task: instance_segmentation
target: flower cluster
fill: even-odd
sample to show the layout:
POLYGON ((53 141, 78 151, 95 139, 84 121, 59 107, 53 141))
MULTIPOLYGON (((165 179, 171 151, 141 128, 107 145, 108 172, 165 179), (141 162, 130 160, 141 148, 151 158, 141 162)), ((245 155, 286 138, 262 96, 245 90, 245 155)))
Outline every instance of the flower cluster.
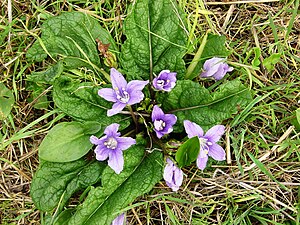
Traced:
MULTIPOLYGON (((127 106, 129 107, 140 102, 144 99, 144 95, 143 90, 150 81, 133 80, 128 83, 120 72, 112 67, 110 74, 112 88, 103 88, 98 91, 99 96, 109 101, 114 103, 111 109, 106 112, 109 117, 121 112, 127 106)), ((120 124, 113 123, 104 130, 105 135, 99 139, 94 136, 90 136, 90 142, 97 146, 94 151, 96 155, 96 159, 100 161, 108 160, 108 164, 118 175, 123 170, 124 164, 123 151, 136 144, 136 140, 130 137, 122 137, 118 131, 120 124)), ((217 125, 208 130, 205 134, 201 127, 197 124, 188 120, 184 120, 184 127, 189 139, 196 136, 199 138, 200 148, 196 163, 198 168, 203 170, 206 166, 209 156, 216 160, 225 160, 225 150, 217 143, 225 131, 225 127, 221 125, 217 125)), ((177 117, 172 114, 165 114, 158 105, 154 105, 151 116, 152 122, 152 128, 158 139, 160 139, 173 131, 173 127, 177 121, 177 117)), ((234 69, 225 64, 223 58, 213 58, 208 60, 204 64, 204 72, 200 74, 200 77, 211 77, 217 80, 222 79, 226 73, 234 69)), ((183 171, 174 163, 172 159, 167 157, 163 176, 166 183, 173 191, 178 191, 183 181, 183 171)), ((157 91, 161 91, 170 92, 176 85, 176 73, 168 70, 163 70, 152 80, 152 87, 157 91)), ((124 213, 116 218, 112 224, 123 224, 124 218, 124 213)), ((132 114, 132 109, 129 108, 132 114)))

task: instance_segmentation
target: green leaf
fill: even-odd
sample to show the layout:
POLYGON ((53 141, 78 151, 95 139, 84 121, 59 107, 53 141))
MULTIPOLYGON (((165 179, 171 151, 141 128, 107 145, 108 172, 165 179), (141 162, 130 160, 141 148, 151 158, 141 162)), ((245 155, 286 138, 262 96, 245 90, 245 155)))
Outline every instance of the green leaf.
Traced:
POLYGON ((299 107, 296 111, 296 117, 299 124, 300 124, 300 109, 299 107))
POLYGON ((101 65, 97 48, 96 39, 99 39, 106 44, 110 43, 110 50, 118 50, 114 41, 109 32, 100 26, 97 20, 86 14, 79 12, 66 12, 58 16, 53 17, 44 22, 42 29, 42 35, 27 52, 27 59, 40 62, 46 58, 48 53, 52 58, 63 57, 66 68, 76 68, 86 66, 94 67, 94 65, 100 67, 101 65))
POLYGON ((252 59, 252 64, 254 67, 258 67, 260 64, 261 49, 258 47, 254 47, 253 49, 255 56, 253 60, 252 59))
POLYGON ((0 120, 3 120, 9 115, 14 104, 14 97, 12 91, 7 88, 6 87, 3 83, 0 83, 0 120))
POLYGON ((122 47, 121 58, 121 64, 123 68, 127 73, 130 79, 149 79, 149 76, 152 71, 157 75, 162 70, 167 69, 171 71, 177 72, 177 78, 183 78, 185 71, 185 64, 182 58, 186 54, 187 35, 184 29, 186 20, 184 14, 178 7, 176 1, 170 0, 158 0, 154 1, 150 0, 140 0, 135 3, 130 13, 125 21, 125 34, 127 39, 122 47))
POLYGON ((58 77, 60 76, 63 71, 64 68, 63 63, 62 61, 58 61, 58 63, 49 67, 47 70, 40 72, 33 72, 27 77, 29 82, 30 81, 37 83, 53 84, 54 80, 58 77))
POLYGON ((26 99, 29 103, 34 104, 33 107, 37 109, 47 109, 49 105, 50 101, 49 101, 46 93, 45 90, 48 87, 44 84, 36 83, 28 81, 27 83, 26 81, 26 90, 29 91, 33 91, 30 93, 30 97, 26 99))
POLYGON ((86 127, 82 123, 76 122, 62 122, 53 127, 46 136, 39 147, 39 157, 45 160, 53 162, 68 162, 76 160, 80 158, 86 154, 91 149, 92 145, 89 140, 90 136, 90 132, 86 133, 85 132, 86 127))
POLYGON ((179 167, 182 167, 191 165, 192 162, 196 160, 200 150, 200 146, 199 139, 196 135, 195 137, 188 139, 185 143, 180 146, 176 153, 175 158, 177 162, 179 167))
POLYGON ((172 92, 159 96, 158 100, 162 105, 164 112, 172 113, 176 115, 178 119, 173 131, 178 132, 183 130, 183 120, 189 120, 198 124, 204 129, 208 129, 213 126, 219 124, 226 119, 231 118, 233 114, 237 113, 239 108, 246 106, 252 99, 250 91, 238 80, 228 81, 221 85, 211 94, 207 89, 192 81, 188 80, 184 81, 178 81, 172 92))
POLYGON ((97 93, 100 88, 95 86, 91 83, 80 83, 66 77, 62 77, 57 79, 53 86, 53 99, 56 106, 69 116, 77 120, 82 121, 96 121, 102 125, 102 126, 106 126, 112 123, 117 123, 121 124, 121 129, 123 129, 129 125, 130 121, 130 117, 123 115, 116 115, 111 117, 107 117, 107 110, 111 108, 112 104, 100 97, 97 93))
POLYGON ((82 159, 76 161, 67 163, 56 163, 44 161, 41 164, 32 181, 30 193, 33 201, 36 207, 40 210, 46 212, 52 211, 56 207, 60 204, 60 207, 63 207, 72 195, 78 191, 97 183, 100 179, 102 172, 106 165, 97 161, 89 162, 82 159))
POLYGON ((91 190, 83 204, 79 206, 74 216, 69 221, 68 225, 110 224, 114 218, 119 214, 117 213, 126 207, 138 197, 150 191, 153 187, 162 177, 163 156, 161 152, 155 151, 148 155, 144 156, 144 147, 140 146, 134 146, 124 152, 124 170, 119 175, 115 174, 113 170, 108 167, 103 171, 102 178, 102 187, 98 187, 91 190))
POLYGON ((211 58, 215 57, 226 58, 230 53, 226 48, 225 46, 226 38, 225 36, 214 35, 212 34, 208 34, 208 35, 205 46, 201 55, 199 59, 196 59, 198 62, 194 69, 192 73, 188 76, 191 80, 201 74, 203 65, 205 61, 211 58))
POLYGON ((279 62, 280 60, 281 54, 279 53, 275 53, 273 54, 267 58, 264 59, 263 62, 264 67, 270 72, 270 71, 274 70, 274 68, 275 64, 279 62))

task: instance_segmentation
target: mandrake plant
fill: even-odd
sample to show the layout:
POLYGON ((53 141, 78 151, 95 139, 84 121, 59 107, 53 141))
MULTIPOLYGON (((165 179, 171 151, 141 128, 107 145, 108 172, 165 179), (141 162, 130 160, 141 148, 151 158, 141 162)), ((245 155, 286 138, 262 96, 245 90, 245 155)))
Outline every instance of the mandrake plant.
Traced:
MULTIPOLYGON (((225 47, 225 37, 211 34, 204 34, 198 51, 192 60, 188 57, 191 50, 187 31, 186 16, 173 0, 138 0, 131 7, 124 23, 125 42, 120 45, 116 44, 108 31, 101 27, 97 20, 86 14, 79 12, 66 12, 48 19, 43 25, 41 36, 27 52, 28 61, 40 62, 50 57, 54 62, 46 71, 32 73, 27 79, 41 90, 53 87, 49 98, 53 98, 54 106, 69 118, 68 122, 60 122, 51 129, 39 146, 40 166, 33 179, 31 186, 31 196, 35 205, 44 215, 42 219, 44 224, 88 225, 93 224, 123 224, 125 219, 124 213, 130 204, 140 196, 149 192, 161 179, 174 192, 179 191, 184 179, 182 168, 195 163, 202 171, 216 161, 225 161, 225 150, 217 143, 224 134, 226 121, 249 103, 252 99, 250 90, 237 79, 225 75, 233 70, 225 61, 230 53, 225 47), (71 197, 78 199, 76 207, 67 205, 71 197)), ((235 69, 234 73, 238 78, 239 71, 235 69)))

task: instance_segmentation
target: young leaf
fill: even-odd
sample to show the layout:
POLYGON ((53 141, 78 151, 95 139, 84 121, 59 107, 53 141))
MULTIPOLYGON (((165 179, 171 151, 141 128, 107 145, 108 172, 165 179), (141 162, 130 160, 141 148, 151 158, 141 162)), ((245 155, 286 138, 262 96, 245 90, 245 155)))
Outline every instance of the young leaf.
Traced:
POLYGON ((112 104, 100 97, 97 93, 100 88, 98 87, 94 87, 92 83, 79 83, 69 78, 65 77, 57 79, 53 86, 53 99, 56 106, 69 116, 77 120, 82 121, 96 121, 104 127, 112 123, 117 123, 121 124, 121 129, 123 129, 129 125, 130 121, 129 122, 130 117, 123 115, 116 115, 111 117, 107 117, 107 110, 110 109, 112 104))
POLYGON ((192 162, 196 160, 200 150, 200 146, 199 139, 196 135, 195 137, 188 139, 185 143, 180 146, 176 153, 175 158, 177 162, 179 167, 189 166, 192 162))
POLYGON ((0 120, 4 120, 10 113, 14 103, 14 97, 11 91, 7 88, 6 87, 3 83, 0 83, 0 120))
POLYGON ((219 124, 224 120, 230 118, 234 114, 238 112, 238 108, 246 106, 252 99, 250 91, 238 80, 229 81, 219 86, 217 90, 211 95, 207 89, 192 81, 187 80, 185 81, 178 81, 174 89, 169 93, 160 96, 158 100, 162 105, 165 112, 172 113, 178 117, 177 124, 174 128, 174 131, 182 131, 183 127, 182 125, 184 120, 189 120, 199 124, 202 128, 207 129, 215 125, 219 124))
POLYGON ((39 157, 45 160, 53 162, 68 162, 76 160, 80 158, 86 154, 90 150, 92 146, 89 139, 91 135, 90 136, 90 132, 85 134, 85 127, 82 123, 76 122, 62 122, 53 127, 46 136, 39 147, 39 157))
POLYGON ((151 71, 158 75, 161 70, 167 69, 177 73, 177 78, 183 78, 185 71, 185 65, 182 58, 186 52, 187 36, 185 29, 185 17, 174 0, 158 0, 154 1, 146 0, 140 0, 135 3, 131 12, 126 19, 125 24, 125 32, 127 39, 122 47, 121 58, 121 63, 123 68, 127 73, 130 79, 149 79, 149 72, 152 77, 151 71))
POLYGON ((67 163, 55 163, 46 161, 42 162, 32 181, 30 193, 33 201, 36 207, 40 210, 46 212, 52 211, 60 202, 60 207, 63 207, 72 195, 79 190, 81 190, 98 182, 99 181, 103 170, 106 166, 106 164, 97 161, 93 162, 89 162, 82 159, 76 161, 67 163))
POLYGON ((281 54, 279 53, 275 53, 273 54, 267 58, 266 57, 263 61, 263 64, 269 72, 273 70, 275 66, 275 64, 279 62, 281 57, 281 54))
POLYGON ((88 66, 93 67, 93 65, 100 67, 101 65, 97 48, 96 41, 97 38, 106 44, 110 43, 110 50, 117 50, 116 44, 108 31, 101 27, 97 20, 86 14, 79 12, 66 12, 58 16, 49 19, 42 25, 42 37, 37 41, 36 41, 32 47, 28 49, 27 58, 34 61, 41 61, 45 59, 49 53, 53 59, 61 55, 64 59, 64 63, 67 68, 77 68, 83 66, 88 66))
POLYGON ((134 146, 124 152, 124 170, 119 175, 115 174, 113 170, 108 167, 103 171, 102 178, 102 187, 98 187, 91 190, 83 204, 79 206, 73 217, 69 220, 68 225, 91 224, 110 224, 117 215, 117 212, 125 208, 138 197, 150 191, 153 187, 162 177, 163 156, 161 152, 156 151, 144 157, 144 150, 142 146, 134 146))

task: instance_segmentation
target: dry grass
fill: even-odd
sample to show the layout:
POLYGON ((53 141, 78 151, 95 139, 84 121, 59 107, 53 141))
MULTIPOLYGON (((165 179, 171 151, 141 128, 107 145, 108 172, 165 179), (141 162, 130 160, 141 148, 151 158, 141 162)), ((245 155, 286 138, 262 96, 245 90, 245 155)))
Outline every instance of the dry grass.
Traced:
MULTIPOLYGON (((232 51, 230 61, 243 68, 242 72, 233 74, 250 86, 257 101, 232 121, 228 121, 227 132, 224 142, 231 160, 226 163, 220 163, 203 172, 193 167, 185 169, 186 178, 182 189, 177 193, 171 193, 162 181, 152 192, 129 207, 128 220, 131 224, 299 224, 300 211, 300 154, 299 149, 300 143, 299 132, 290 122, 295 118, 294 111, 299 108, 300 58, 300 14, 293 15, 296 1, 244 1, 238 5, 230 1, 218 2, 187 1, 181 0, 180 4, 188 14, 191 28, 196 20, 193 36, 196 40, 208 29, 215 33, 226 35, 229 47, 232 51), (254 56, 251 52, 254 47, 258 47, 262 53, 259 59, 261 62, 274 53, 282 53, 281 61, 277 63, 274 70, 270 72, 263 66, 256 68, 251 65, 254 56), (253 161, 251 155, 263 163, 253 161)), ((1 82, 14 91, 16 102, 10 117, 3 121, 0 127, 5 140, 2 144, 6 145, 0 153, 0 224, 39 224, 40 213, 35 208, 29 196, 29 190, 31 179, 38 165, 37 148, 43 137, 53 122, 60 119, 59 115, 43 110, 35 110, 27 100, 30 94, 25 90, 26 77, 31 71, 45 67, 47 63, 28 65, 25 58, 25 52, 34 40, 33 34, 39 34, 39 29, 44 17, 72 9, 89 11, 105 22, 117 40, 121 39, 121 23, 111 18, 124 18, 126 14, 126 2, 119 7, 117 14, 107 10, 104 15, 99 13, 100 4, 96 2, 87 4, 64 1, 43 1, 36 5, 30 1, 12 1, 8 0, 1 3, 0 32, 1 55, 0 64, 1 82), (45 114, 44 118, 38 119, 45 114)))

